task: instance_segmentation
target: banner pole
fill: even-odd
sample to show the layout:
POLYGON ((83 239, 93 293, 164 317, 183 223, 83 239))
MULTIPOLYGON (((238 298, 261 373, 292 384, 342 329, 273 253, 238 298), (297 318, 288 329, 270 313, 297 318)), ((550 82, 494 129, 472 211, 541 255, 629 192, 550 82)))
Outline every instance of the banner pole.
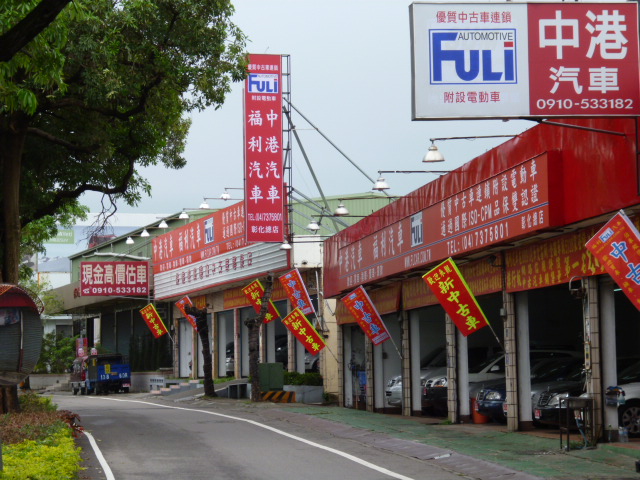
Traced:
POLYGON ((505 350, 504 347, 500 341, 499 338, 494 330, 492 325, 488 322, 487 323, 487 324, 492 332, 498 344, 501 348, 504 354, 505 350))
POLYGON ((393 337, 389 334, 389 338, 394 346, 398 354, 401 361, 403 360, 403 357, 394 340, 393 341, 393 337))

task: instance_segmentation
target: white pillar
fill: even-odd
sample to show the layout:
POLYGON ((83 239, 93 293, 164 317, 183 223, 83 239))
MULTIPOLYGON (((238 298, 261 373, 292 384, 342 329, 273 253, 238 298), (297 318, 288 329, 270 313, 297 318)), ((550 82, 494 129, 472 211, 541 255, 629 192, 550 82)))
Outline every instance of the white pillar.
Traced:
POLYGON ((93 345, 97 345, 101 343, 101 317, 99 314, 99 316, 93 319, 93 345))
MULTIPOLYGON (((614 284, 609 276, 605 276, 600 279, 600 284, 599 294, 601 321, 600 325, 601 341, 601 369, 603 389, 609 386, 613 386, 617 385, 617 378, 616 363, 617 353, 616 349, 615 314, 615 303, 614 284)), ((616 406, 603 406, 604 413, 603 423, 606 429, 610 425, 617 428, 618 422, 618 412, 616 406)))
POLYGON ((518 398, 518 405, 519 407, 518 418, 520 422, 532 422, 531 382, 530 377, 531 368, 529 347, 530 343, 528 293, 524 292, 516 296, 516 331, 517 373, 516 384, 519 385, 518 398))
POLYGON ((384 408, 385 398, 385 391, 383 369, 383 352, 382 345, 373 346, 373 383, 374 397, 373 401, 374 411, 382 410, 384 408))
POLYGON ((339 326, 343 331, 343 357, 345 360, 343 363, 343 373, 344 382, 343 386, 344 390, 344 406, 349 408, 353 407, 353 401, 354 389, 353 387, 354 381, 353 377, 354 373, 351 367, 353 359, 352 354, 351 333, 350 326, 339 326))

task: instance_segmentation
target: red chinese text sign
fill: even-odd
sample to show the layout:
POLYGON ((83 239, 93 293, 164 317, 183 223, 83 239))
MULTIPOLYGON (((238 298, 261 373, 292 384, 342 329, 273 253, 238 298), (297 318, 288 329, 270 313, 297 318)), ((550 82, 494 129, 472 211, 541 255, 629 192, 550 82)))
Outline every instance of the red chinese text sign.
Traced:
POLYGON ((298 270, 295 269, 278 278, 283 286, 291 303, 295 307, 300 308, 305 315, 308 315, 315 312, 305 285, 298 270))
POLYGON ((248 69, 248 75, 245 86, 245 118, 244 122, 245 134, 245 194, 246 216, 246 238, 248 242, 282 242, 284 237, 284 214, 285 202, 282 141, 282 96, 281 57, 277 55, 261 55, 251 54, 248 69))
POLYGON ((367 336, 368 336, 374 345, 378 345, 389 339, 390 336, 381 318, 370 299, 364 288, 360 286, 350 293, 341 299, 367 336))
POLYGON ((151 331, 155 338, 158 338, 169 332, 166 327, 158 313, 153 304, 149 304, 140 310, 143 319, 151 331))
POLYGON ((451 258, 449 258, 424 275, 423 278, 447 313, 464 336, 471 334, 488 325, 488 321, 457 267, 451 258))
POLYGON ((322 338, 313 327, 302 311, 298 308, 296 308, 282 320, 284 324, 303 345, 307 351, 313 355, 315 355, 326 346, 322 338))
POLYGON ((80 281, 81 286, 80 290, 82 296, 115 296, 126 295, 145 296, 149 294, 149 271, 148 262, 130 261, 132 262, 81 262, 80 281))
POLYGON ((611 219, 586 243, 586 247, 602 265, 631 301, 636 308, 640 309, 640 235, 634 225, 624 213, 620 212, 611 219))
MULTIPOLYGON (((258 314, 260 312, 262 304, 262 300, 265 291, 263 286, 259 280, 256 280, 241 290, 243 291, 258 314)), ((268 323, 280 317, 280 315, 273 302, 269 301, 268 310, 263 323, 268 323)))
POLYGON ((175 304, 178 309, 189 322, 197 332, 197 326, 195 316, 187 314, 185 306, 193 306, 191 299, 187 296, 185 296, 175 304))

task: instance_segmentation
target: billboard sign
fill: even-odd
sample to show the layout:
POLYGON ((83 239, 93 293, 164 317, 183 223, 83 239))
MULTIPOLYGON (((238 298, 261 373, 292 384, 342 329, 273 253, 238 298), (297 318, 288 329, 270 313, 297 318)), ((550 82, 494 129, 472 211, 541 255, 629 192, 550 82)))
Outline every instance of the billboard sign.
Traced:
POLYGON ((80 296, 147 296, 149 292, 149 267, 148 262, 134 261, 121 262, 116 261, 112 262, 81 262, 80 273, 80 296))
POLYGON ((245 82, 244 122, 245 182, 246 234, 248 242, 282 242, 284 238, 285 191, 283 161, 281 55, 261 55, 251 54, 248 67, 249 74, 245 82))
POLYGON ((588 116, 634 116, 640 113, 640 75, 638 51, 638 6, 636 2, 616 3, 469 3, 465 4, 429 3, 415 3, 410 5, 413 85, 413 120, 454 118, 588 116))

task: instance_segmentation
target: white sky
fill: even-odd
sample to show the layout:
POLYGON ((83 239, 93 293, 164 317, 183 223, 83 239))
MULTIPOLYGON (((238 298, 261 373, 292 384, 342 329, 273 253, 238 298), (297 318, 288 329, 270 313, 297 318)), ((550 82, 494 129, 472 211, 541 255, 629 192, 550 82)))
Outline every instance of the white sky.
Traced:
MULTIPOLYGON (((341 150, 375 180, 378 170, 447 170, 455 168, 504 141, 500 139, 456 140, 438 144, 447 161, 429 166, 421 162, 432 137, 473 136, 519 133, 535 125, 531 121, 512 120, 420 121, 411 121, 411 82, 409 0, 236 0, 234 21, 249 38, 249 53, 291 54, 292 103, 341 150)), ((222 109, 194 113, 186 151, 187 166, 179 171, 152 168, 141 171, 152 185, 152 197, 143 199, 138 207, 119 206, 119 211, 140 213, 177 212, 184 208, 197 208, 205 197, 219 197, 225 187, 241 187, 243 183, 243 138, 242 85, 236 84, 222 109)), ((372 184, 295 112, 292 120, 326 196, 370 191, 372 184)), ((293 187, 314 198, 318 194, 301 152, 294 140, 293 159, 293 187)), ((385 174, 393 195, 404 195, 436 177, 431 174, 385 174)), ((84 201, 95 211, 98 207, 97 196, 87 196, 84 201)), ((228 205, 219 200, 209 200, 211 207, 228 205)), ((235 198, 243 192, 230 191, 235 198)))

